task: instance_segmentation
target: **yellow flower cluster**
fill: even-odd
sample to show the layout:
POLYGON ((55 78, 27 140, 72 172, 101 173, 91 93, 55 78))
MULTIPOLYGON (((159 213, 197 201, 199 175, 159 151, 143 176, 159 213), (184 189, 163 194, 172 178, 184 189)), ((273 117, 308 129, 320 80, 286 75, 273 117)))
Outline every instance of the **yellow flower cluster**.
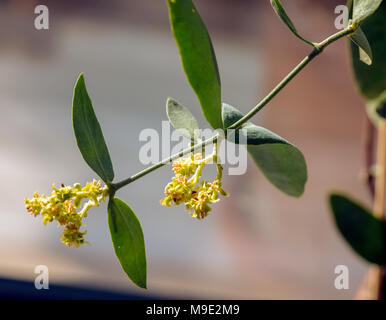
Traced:
POLYGON ((214 158, 213 155, 202 160, 202 154, 198 154, 185 158, 180 158, 173 163, 173 169, 175 176, 165 189, 165 198, 161 200, 161 204, 165 206, 178 205, 185 203, 186 210, 190 211, 191 216, 200 220, 206 217, 211 210, 210 204, 219 201, 219 195, 228 196, 228 195, 221 187, 221 183, 222 169, 220 165, 217 165, 218 171, 217 179, 212 182, 206 181, 199 182, 202 172, 203 167, 214 158))
POLYGON ((44 195, 40 196, 36 191, 33 195, 32 199, 25 199, 26 210, 36 217, 40 214, 43 218, 43 223, 45 226, 48 222, 57 221, 60 226, 64 226, 64 230, 60 238, 63 243, 69 247, 73 246, 78 247, 84 243, 88 243, 83 239, 87 231, 81 232, 80 229, 83 224, 82 219, 86 217, 89 209, 99 205, 102 200, 103 202, 108 194, 108 190, 107 185, 103 187, 101 182, 95 180, 83 187, 77 183, 73 187, 63 185, 59 188, 52 186, 53 190, 48 197, 44 195), (76 210, 81 208, 83 200, 88 200, 79 212, 76 210))

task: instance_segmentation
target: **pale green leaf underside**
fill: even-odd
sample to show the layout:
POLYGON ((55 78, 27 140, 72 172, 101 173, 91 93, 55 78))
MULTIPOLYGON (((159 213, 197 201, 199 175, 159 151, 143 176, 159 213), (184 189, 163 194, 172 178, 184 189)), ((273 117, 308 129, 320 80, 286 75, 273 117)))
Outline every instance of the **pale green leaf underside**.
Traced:
POLYGON ((280 0, 270 0, 272 6, 275 12, 280 18, 287 26, 292 32, 294 35, 300 39, 308 44, 313 45, 312 42, 309 41, 305 39, 299 34, 292 21, 287 14, 280 0))
POLYGON ((199 127, 198 123, 196 119, 188 109, 182 105, 172 98, 168 97, 166 105, 166 110, 168 118, 172 126, 182 134, 182 135, 195 142, 199 140, 199 127))
POLYGON ((359 48, 359 56, 360 60, 368 65, 371 65, 373 59, 372 50, 368 40, 366 36, 360 27, 356 30, 356 32, 350 36, 349 37, 359 48))
MULTIPOLYGON (((301 152, 287 141, 276 134, 262 127, 257 126, 250 123, 247 123, 234 133, 227 131, 227 139, 232 142, 238 143, 247 144, 247 149, 254 161, 269 181, 281 191, 293 197, 299 197, 304 193, 304 189, 307 178, 307 169, 305 159, 301 152)), ((243 117, 243 115, 237 109, 224 103, 222 115, 225 129, 243 117)))
POLYGON ((353 22, 359 25, 372 15, 378 8, 382 2, 382 0, 354 0, 353 13, 353 22))

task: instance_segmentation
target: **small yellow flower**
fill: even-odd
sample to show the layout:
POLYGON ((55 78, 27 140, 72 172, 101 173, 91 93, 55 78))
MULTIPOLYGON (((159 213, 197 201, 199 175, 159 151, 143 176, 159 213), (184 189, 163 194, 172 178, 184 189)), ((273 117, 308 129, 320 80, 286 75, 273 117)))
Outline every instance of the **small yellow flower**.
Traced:
POLYGON ((202 158, 202 154, 196 154, 196 155, 186 158, 181 158, 177 160, 172 164, 174 173, 178 176, 182 176, 187 178, 194 174, 198 166, 199 162, 202 158))
POLYGON ((192 195, 190 201, 186 202, 185 207, 186 205, 186 210, 191 210, 191 216, 200 220, 205 218, 209 213, 212 210, 209 205, 218 201, 219 201, 219 193, 225 196, 229 195, 221 188, 221 182, 217 179, 213 182, 205 181, 201 182, 201 185, 193 190, 192 195))
POLYGON ((69 224, 65 226, 64 231, 60 238, 63 243, 69 247, 73 246, 77 248, 82 244, 87 243, 85 244, 90 244, 84 240, 84 236, 87 232, 88 231, 81 232, 79 231, 79 227, 77 225, 73 224, 69 224))
POLYGON ((43 194, 40 198, 37 192, 33 193, 33 198, 29 199, 25 199, 25 203, 27 211, 36 217, 40 214, 43 218, 42 221, 44 225, 55 220, 59 225, 64 226, 64 230, 60 238, 68 247, 73 246, 78 247, 85 242, 84 237, 86 231, 80 233, 80 229, 83 224, 82 219, 87 217, 87 213, 90 208, 97 206, 108 196, 108 190, 107 185, 103 187, 100 181, 93 180, 93 182, 87 184, 82 188, 79 182, 72 187, 63 185, 59 188, 52 186, 53 190, 48 198, 43 194), (82 200, 88 200, 79 212, 76 210, 81 208, 82 200))
POLYGON ((166 197, 161 200, 161 204, 165 206, 179 205, 185 203, 186 210, 190 211, 191 216, 200 220, 206 217, 211 210, 210 204, 217 202, 219 199, 219 195, 228 196, 228 195, 221 187, 222 168, 221 165, 217 164, 218 174, 217 178, 214 182, 205 181, 199 182, 202 172, 203 167, 212 160, 216 158, 216 154, 213 154, 207 158, 202 160, 202 154, 197 154, 189 157, 176 160, 173 164, 173 169, 175 176, 165 189, 165 193, 166 197))

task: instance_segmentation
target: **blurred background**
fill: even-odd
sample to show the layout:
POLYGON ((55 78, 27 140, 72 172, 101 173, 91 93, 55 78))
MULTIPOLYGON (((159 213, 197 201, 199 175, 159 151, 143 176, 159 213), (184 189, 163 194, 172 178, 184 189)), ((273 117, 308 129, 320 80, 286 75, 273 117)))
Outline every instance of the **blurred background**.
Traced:
MULTIPOLYGON (((138 160, 140 130, 147 128, 161 129, 161 121, 166 120, 165 101, 169 95, 190 108, 206 128, 196 97, 186 81, 174 40, 169 29, 166 1, 81 0, 54 1, 0 0, 0 180, 0 279, 0 291, 6 295, 10 280, 23 280, 28 290, 34 291, 35 265, 46 265, 50 272, 50 284, 92 289, 141 297, 221 299, 352 299, 369 265, 352 252, 336 230, 326 202, 327 193, 332 189, 345 191, 369 204, 368 192, 358 177, 362 167, 361 135, 365 114, 362 100, 357 93, 352 79, 346 41, 342 40, 330 47, 283 91, 254 121, 286 138, 302 150, 308 163, 309 177, 305 194, 298 200, 282 194, 269 184, 253 164, 249 163, 247 175, 225 177, 224 188, 232 195, 214 206, 213 213, 203 221, 194 220, 181 208, 166 208, 159 205, 165 187, 172 175, 170 166, 160 169, 120 191, 119 197, 129 203, 141 221, 145 236, 148 264, 148 291, 139 290, 127 278, 115 257, 107 225, 106 206, 93 209, 86 221, 88 245, 77 249, 64 247, 58 237, 61 232, 54 224, 44 227, 40 218, 34 218, 25 211, 23 199, 32 196, 33 192, 49 193, 51 184, 85 183, 96 177, 83 160, 75 142, 71 125, 71 107, 73 88, 79 73, 83 73, 113 161, 118 181, 144 168, 138 160), (34 9, 40 3, 49 7, 50 30, 36 30, 34 9), (334 288, 335 267, 342 264, 349 268, 349 290, 338 290, 334 288)), ((246 113, 310 51, 309 47, 293 36, 273 12, 268 1, 246 0, 196 0, 196 5, 209 29, 215 47, 223 84, 223 100, 246 113)), ((336 31, 334 8, 346 1, 293 0, 283 2, 301 34, 312 41, 319 41, 336 31)))

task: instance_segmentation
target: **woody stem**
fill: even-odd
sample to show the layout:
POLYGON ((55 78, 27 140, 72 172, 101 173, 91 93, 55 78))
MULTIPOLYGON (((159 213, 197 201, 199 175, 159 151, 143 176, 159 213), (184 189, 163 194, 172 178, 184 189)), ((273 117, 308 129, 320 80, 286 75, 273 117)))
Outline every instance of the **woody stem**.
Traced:
MULTIPOLYGON (((238 129, 256 114, 260 111, 284 88, 317 56, 321 54, 326 47, 345 36, 352 34, 356 29, 350 25, 345 29, 338 32, 327 38, 322 42, 314 44, 314 48, 311 53, 302 60, 279 84, 258 104, 243 117, 226 129, 238 129)), ((116 183, 112 183, 108 186, 112 189, 112 193, 125 186, 163 166, 197 149, 202 148, 211 143, 217 142, 221 138, 219 134, 218 134, 208 139, 190 147, 161 161, 160 162, 149 167, 126 179, 116 183)))

